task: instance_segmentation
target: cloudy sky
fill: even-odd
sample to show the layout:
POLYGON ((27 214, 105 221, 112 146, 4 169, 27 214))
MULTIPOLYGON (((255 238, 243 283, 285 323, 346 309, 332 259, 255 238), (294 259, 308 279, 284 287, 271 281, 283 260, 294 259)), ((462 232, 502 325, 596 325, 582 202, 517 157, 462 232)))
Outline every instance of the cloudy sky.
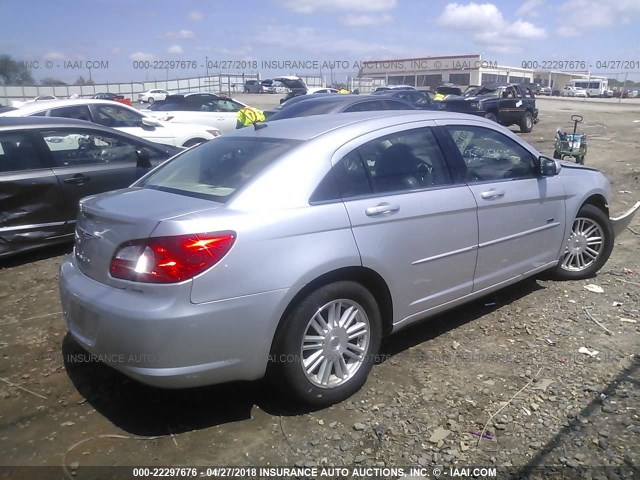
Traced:
MULTIPOLYGON (((237 1, 221 0, 67 0, 54 5, 50 0, 0 0, 1 35, 0 52, 22 60, 39 60, 38 69, 33 71, 34 78, 52 77, 70 81, 88 73, 84 61, 101 61, 102 68, 92 68, 91 75, 95 82, 135 81, 196 76, 205 73, 205 62, 256 61, 263 77, 289 73, 320 73, 305 71, 265 71, 261 67, 265 61, 284 60, 356 62, 370 60, 481 53, 484 59, 508 66, 521 66, 523 61, 584 60, 592 64, 592 73, 606 73, 595 64, 604 60, 631 61, 630 70, 640 72, 640 0, 493 0, 476 2, 437 0, 254 0, 237 1), (189 69, 134 68, 134 61, 156 61, 177 60, 194 61, 189 69)), ((610 77, 624 68, 606 69, 610 77)), ((639 72, 629 77, 639 80, 639 72)))

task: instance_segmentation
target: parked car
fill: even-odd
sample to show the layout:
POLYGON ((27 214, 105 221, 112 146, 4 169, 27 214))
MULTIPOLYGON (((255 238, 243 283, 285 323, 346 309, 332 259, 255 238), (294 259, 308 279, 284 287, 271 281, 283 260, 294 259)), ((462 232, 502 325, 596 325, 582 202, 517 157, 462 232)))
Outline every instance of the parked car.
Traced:
POLYGON ((584 88, 580 87, 575 87, 574 94, 573 96, 578 97, 586 98, 589 96, 587 92, 584 88))
POLYGON ((115 101, 121 103, 125 105, 131 106, 132 104, 131 100, 123 95, 108 92, 96 93, 92 98, 97 99, 115 101))
POLYGON ((593 169, 549 159, 504 127, 485 119, 443 112, 393 111, 332 115, 268 122, 260 129, 247 128, 189 150, 169 160, 128 189, 82 199, 74 253, 62 259, 59 278, 62 308, 71 334, 81 346, 126 375, 144 383, 172 389, 267 377, 282 383, 288 395, 321 407, 346 399, 363 385, 379 353, 381 338, 425 318, 487 294, 548 269, 561 279, 582 279, 592 276, 605 264, 613 248, 614 235, 623 231, 638 207, 612 222, 607 215, 612 191, 604 175, 593 169))
POLYGON ((165 90, 161 89, 152 89, 138 95, 138 101, 142 103, 147 103, 152 104, 156 101, 164 100, 169 93, 165 90))
POLYGON ((416 90, 416 87, 415 87, 408 85, 385 85, 383 86, 379 86, 374 89, 373 92, 374 93, 389 91, 394 90, 416 90))
POLYGON ((541 86, 536 93, 536 95, 543 96, 551 96, 552 94, 552 89, 549 87, 547 87, 541 86))
POLYGON ((536 108, 535 97, 530 87, 525 84, 506 84, 490 83, 475 91, 469 96, 450 96, 444 99, 439 105, 440 109, 456 112, 467 113, 483 117, 506 126, 517 124, 524 133, 532 132, 534 125, 538 120, 538 109, 536 108))
POLYGON ((247 105, 234 99, 223 97, 210 93, 190 93, 188 94, 170 95, 163 101, 151 105, 148 110, 143 110, 144 113, 166 122, 185 123, 203 125, 214 127, 224 133, 235 130, 238 110, 247 106, 247 105))
POLYGON ((20 117, 29 116, 46 116, 72 118, 89 121, 125 132, 154 142, 177 146, 190 147, 220 135, 220 131, 214 127, 166 122, 159 120, 133 108, 112 101, 89 99, 82 99, 78 100, 61 100, 37 103, 0 114, 0 116, 20 117))
POLYGON ((265 115, 268 121, 273 121, 290 118, 335 113, 343 113, 382 110, 416 110, 413 106, 403 100, 375 95, 349 95, 319 94, 317 95, 306 95, 298 100, 298 98, 289 99, 289 102, 297 101, 293 103, 288 103, 278 110, 264 111, 265 115))
POLYGON ((394 89, 390 90, 376 92, 373 94, 382 96, 400 99, 410 104, 416 108, 419 109, 433 110, 438 109, 437 105, 433 102, 430 95, 425 91, 411 90, 394 89))
POLYGON ((565 85, 560 91, 560 96, 564 96, 571 97, 575 96, 576 88, 576 87, 568 85, 565 85))
POLYGON ((54 117, 28 117, 24 118, 0 118, 0 211, 0 258, 57 243, 72 241, 79 199, 85 196, 126 187, 152 168, 182 150, 175 147, 155 143, 88 122, 54 117))

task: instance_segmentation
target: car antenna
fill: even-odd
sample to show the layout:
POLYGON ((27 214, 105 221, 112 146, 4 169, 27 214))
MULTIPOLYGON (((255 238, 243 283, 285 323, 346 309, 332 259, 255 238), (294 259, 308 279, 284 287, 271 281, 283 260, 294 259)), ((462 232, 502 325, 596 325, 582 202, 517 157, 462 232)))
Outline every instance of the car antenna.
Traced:
POLYGON ((260 129, 265 128, 268 126, 266 123, 259 122, 255 122, 254 124, 253 122, 254 130, 256 130, 256 131, 260 129))

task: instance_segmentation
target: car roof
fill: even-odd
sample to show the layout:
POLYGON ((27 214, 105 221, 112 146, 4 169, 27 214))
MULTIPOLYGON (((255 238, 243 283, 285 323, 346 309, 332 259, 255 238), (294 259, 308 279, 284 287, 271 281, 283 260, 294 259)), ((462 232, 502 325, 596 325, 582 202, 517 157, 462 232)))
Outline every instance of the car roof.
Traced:
POLYGON ((37 102, 31 103, 21 106, 16 110, 3 113, 3 115, 10 116, 21 116, 25 114, 35 113, 55 108, 87 105, 91 104, 114 105, 122 106, 123 108, 127 108, 126 105, 108 100, 94 99, 59 99, 57 100, 49 100, 45 102, 37 102))
POLYGON ((257 125, 257 128, 246 127, 227 134, 223 137, 240 136, 249 136, 307 141, 334 130, 351 125, 357 130, 372 130, 378 128, 384 128, 396 124, 433 120, 466 120, 485 123, 492 128, 500 125, 481 117, 445 111, 413 110, 386 110, 382 111, 355 112, 351 113, 336 113, 284 119, 271 122, 267 121, 257 125))

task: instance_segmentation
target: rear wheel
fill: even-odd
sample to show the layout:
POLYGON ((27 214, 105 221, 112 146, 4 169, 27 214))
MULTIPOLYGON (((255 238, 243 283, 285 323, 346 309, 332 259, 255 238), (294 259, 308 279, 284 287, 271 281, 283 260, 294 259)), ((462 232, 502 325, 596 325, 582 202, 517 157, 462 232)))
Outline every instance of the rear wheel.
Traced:
POLYGON ((522 118, 519 124, 520 129, 522 133, 528 133, 532 132, 534 123, 533 121, 533 117, 531 113, 527 111, 522 118))
POLYGON ((150 97, 148 98, 148 102, 151 106, 155 101, 155 99, 153 97, 150 97))
POLYGON ((610 220, 602 210, 592 205, 583 205, 579 211, 573 223, 569 238, 565 244, 565 252, 554 272, 557 277, 564 280, 573 280, 589 278, 595 275, 607 261, 613 249, 614 235, 610 220))
POLYGON ((577 157, 576 162, 579 164, 584 165, 584 155, 577 157))
POLYGON ((378 306, 372 294, 360 284, 350 281, 340 281, 319 288, 302 300, 285 319, 276 340, 273 366, 278 373, 277 378, 292 394, 305 403, 316 406, 327 406, 348 398, 362 387, 373 365, 375 356, 378 352, 381 338, 381 320, 378 306))

